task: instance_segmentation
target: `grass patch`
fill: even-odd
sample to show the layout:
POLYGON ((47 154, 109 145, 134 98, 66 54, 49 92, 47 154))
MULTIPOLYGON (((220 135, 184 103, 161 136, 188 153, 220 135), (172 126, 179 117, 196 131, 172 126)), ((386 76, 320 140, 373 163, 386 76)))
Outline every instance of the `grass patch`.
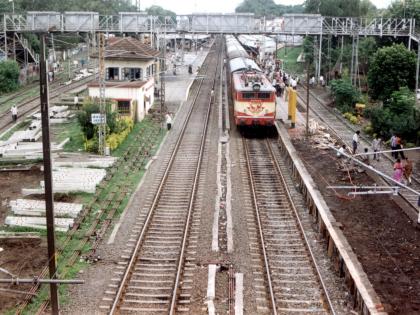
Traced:
POLYGON ((82 131, 81 126, 76 118, 72 118, 68 123, 54 125, 53 128, 54 140, 56 143, 60 143, 69 137, 69 141, 64 145, 64 151, 71 152, 84 151, 84 135, 82 131))
POLYGON ((7 97, 1 98, 0 99, 0 114, 1 114, 10 110, 10 109, 13 105, 17 105, 17 106, 26 100, 26 99, 34 97, 38 95, 39 95, 39 86, 35 86, 35 87, 30 88, 26 91, 21 90, 13 94, 8 95, 7 97), (8 98, 13 95, 17 95, 5 102, 4 100, 8 98))
POLYGON ((303 49, 302 47, 284 47, 280 49, 279 49, 277 53, 277 57, 283 61, 283 66, 285 71, 290 74, 302 74, 304 71, 304 63, 298 63, 297 60, 298 56, 299 56, 303 49))
MULTIPOLYGON (((79 248, 81 242, 85 237, 92 224, 97 217, 100 209, 106 209, 99 219, 100 223, 104 221, 110 211, 115 209, 114 220, 119 217, 126 207, 131 196, 143 176, 145 172, 144 166, 156 152, 166 132, 159 132, 160 124, 151 120, 150 118, 146 118, 141 122, 136 124, 131 132, 120 146, 113 153, 114 156, 121 157, 130 150, 132 152, 128 156, 133 158, 136 153, 136 149, 141 145, 137 136, 142 133, 142 138, 141 142, 144 144, 153 144, 147 155, 141 168, 137 171, 131 171, 128 175, 124 175, 122 171, 129 164, 130 158, 124 159, 118 170, 106 185, 100 191, 97 200, 92 204, 92 208, 86 217, 71 241, 66 245, 58 259, 58 277, 71 279, 76 277, 79 271, 86 268, 87 263, 80 262, 78 258, 73 265, 69 266, 68 261, 73 254, 74 250, 80 250, 82 255, 87 253, 91 250, 89 242, 82 247, 84 248, 79 248), (111 192, 116 192, 115 197, 119 196, 119 187, 124 187, 126 193, 120 204, 116 207, 115 199, 104 208, 104 205, 111 192)), ((34 314, 42 303, 49 295, 49 286, 44 285, 39 292, 38 296, 34 298, 31 304, 25 309, 24 314, 34 314)), ((93 202, 94 195, 85 193, 71 194, 74 198, 76 202, 81 202, 86 205, 93 202)), ((59 285, 60 301, 61 305, 69 302, 68 290, 66 285, 59 285)), ((58 248, 62 247, 66 238, 66 234, 62 233, 57 235, 56 243, 58 248)))
POLYGON ((31 123, 31 121, 30 120, 26 120, 21 122, 20 122, 15 126, 5 133, 0 139, 0 140, 5 141, 9 139, 13 134, 15 132, 21 130, 25 130, 31 123))

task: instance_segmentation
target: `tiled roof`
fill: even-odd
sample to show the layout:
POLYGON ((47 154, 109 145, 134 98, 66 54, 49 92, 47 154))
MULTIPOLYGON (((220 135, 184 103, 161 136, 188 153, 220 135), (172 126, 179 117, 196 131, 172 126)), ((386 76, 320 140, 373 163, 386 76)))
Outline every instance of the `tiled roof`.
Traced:
MULTIPOLYGON (((152 48, 148 45, 142 43, 138 40, 134 38, 130 37, 113 37, 108 39, 107 44, 105 50, 106 51, 105 56, 106 59, 152 59, 160 55, 159 51, 152 48)), ((96 53, 93 57, 97 57, 96 53)))

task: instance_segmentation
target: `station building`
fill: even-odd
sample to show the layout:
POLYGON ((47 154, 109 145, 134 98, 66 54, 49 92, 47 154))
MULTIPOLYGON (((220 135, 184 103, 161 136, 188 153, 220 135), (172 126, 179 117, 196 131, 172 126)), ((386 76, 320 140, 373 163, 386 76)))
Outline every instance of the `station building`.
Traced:
MULTIPOLYGON (((131 37, 113 37, 108 39, 105 51, 105 97, 114 101, 116 111, 122 116, 131 116, 134 120, 139 121, 143 119, 154 102, 155 76, 159 70, 159 60, 160 52, 131 37)), ((94 97, 99 97, 99 82, 93 82, 88 85, 89 96, 94 97)), ((91 57, 97 58, 97 54, 91 57)))

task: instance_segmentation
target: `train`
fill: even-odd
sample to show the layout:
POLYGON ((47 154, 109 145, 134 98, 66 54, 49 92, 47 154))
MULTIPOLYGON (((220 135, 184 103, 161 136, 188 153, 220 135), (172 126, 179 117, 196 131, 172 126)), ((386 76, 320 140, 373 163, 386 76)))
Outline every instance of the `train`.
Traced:
POLYGON ((231 93, 234 110, 234 118, 236 126, 273 126, 276 118, 276 91, 261 69, 249 55, 243 47, 235 37, 231 35, 225 35, 226 47, 226 53, 228 61, 228 68, 230 76, 231 93))

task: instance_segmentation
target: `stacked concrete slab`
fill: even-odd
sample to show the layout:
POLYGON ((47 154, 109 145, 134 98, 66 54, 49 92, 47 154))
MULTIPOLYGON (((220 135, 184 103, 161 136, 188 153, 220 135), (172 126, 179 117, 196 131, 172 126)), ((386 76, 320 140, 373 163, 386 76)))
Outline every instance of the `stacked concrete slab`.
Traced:
MULTIPOLYGON (((18 199, 10 201, 10 205, 13 215, 7 216, 4 224, 11 226, 28 227, 42 229, 46 229, 46 218, 45 220, 46 210, 45 201, 43 200, 18 199)), ((57 230, 65 232, 74 225, 74 220, 79 214, 83 208, 83 204, 71 203, 55 202, 54 205, 55 225, 57 230)))
MULTIPOLYGON (((14 215, 25 216, 45 216, 46 211, 45 200, 20 199, 15 200, 11 200, 9 204, 14 215)), ((61 217, 76 218, 79 214, 83 208, 82 204, 73 203, 55 202, 54 205, 54 211, 55 217, 61 217)))
MULTIPOLYGON (((53 177, 53 188, 55 193, 67 193, 78 192, 95 193, 96 187, 102 180, 106 176, 106 172, 104 169, 84 168, 58 168, 54 167, 54 169, 52 173, 53 177)), ((22 194, 26 195, 37 194, 44 194, 44 181, 40 181, 40 188, 30 189, 22 189, 22 194)))
MULTIPOLYGON (((26 227, 40 229, 46 229, 46 217, 31 217, 11 216, 7 216, 5 222, 5 224, 9 226, 13 226, 26 227)), ((54 221, 55 226, 55 230, 65 232, 69 230, 74 224, 74 219, 62 218, 55 218, 54 221)))

